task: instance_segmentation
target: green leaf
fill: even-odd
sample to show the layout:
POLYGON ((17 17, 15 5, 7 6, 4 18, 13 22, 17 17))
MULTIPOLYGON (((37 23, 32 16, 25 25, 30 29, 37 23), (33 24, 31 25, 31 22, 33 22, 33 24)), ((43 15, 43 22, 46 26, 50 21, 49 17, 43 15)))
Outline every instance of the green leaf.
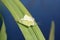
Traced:
POLYGON ((7 37, 5 25, 1 14, 0 17, 2 18, 1 21, 2 19, 2 24, 0 32, 0 40, 7 40, 7 37))

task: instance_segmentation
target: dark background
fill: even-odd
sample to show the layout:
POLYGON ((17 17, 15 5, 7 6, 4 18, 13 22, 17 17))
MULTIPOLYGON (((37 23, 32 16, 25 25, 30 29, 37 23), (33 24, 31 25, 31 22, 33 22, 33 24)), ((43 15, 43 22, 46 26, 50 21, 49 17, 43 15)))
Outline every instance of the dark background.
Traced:
MULTIPOLYGON (((46 39, 47 40, 48 40, 49 36, 50 29, 51 25, 51 21, 54 20, 55 24, 55 40, 60 40, 60 0, 21 0, 21 1, 29 11, 31 14, 35 19, 38 24, 46 39)), ((8 36, 8 40, 24 40, 24 38, 21 32, 18 27, 18 26, 15 22, 15 21, 8 10, 7 9, 4 5, 0 3, 2 8, 0 11, 3 16, 5 22, 7 34, 8 36)))

